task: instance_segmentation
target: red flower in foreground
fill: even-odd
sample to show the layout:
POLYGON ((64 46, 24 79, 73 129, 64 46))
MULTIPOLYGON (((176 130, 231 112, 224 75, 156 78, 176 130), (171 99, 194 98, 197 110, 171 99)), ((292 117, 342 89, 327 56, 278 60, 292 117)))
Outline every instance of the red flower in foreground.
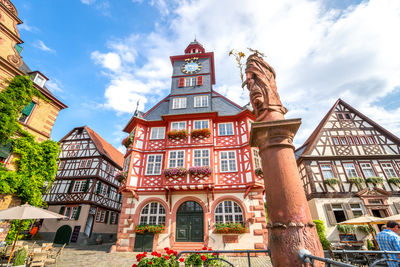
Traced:
POLYGON ((133 264, 132 267, 137 267, 137 264, 133 264))
POLYGON ((212 248, 207 249, 210 251, 212 251, 212 248))
POLYGON ((159 254, 155 251, 150 254, 153 256, 157 256, 159 254))
POLYGON ((205 261, 207 259, 206 256, 202 255, 201 257, 202 261, 205 261))
POLYGON ((152 261, 149 261, 148 264, 151 265, 153 264, 152 261))
POLYGON ((167 251, 170 249, 167 247, 165 247, 164 250, 167 251))
POLYGON ((184 259, 183 258, 179 258, 180 263, 181 262, 184 262, 184 259))
POLYGON ((166 256, 163 257, 167 260, 171 259, 170 258, 170 257, 166 255, 166 256))
POLYGON ((207 250, 207 247, 203 247, 202 250, 207 250))

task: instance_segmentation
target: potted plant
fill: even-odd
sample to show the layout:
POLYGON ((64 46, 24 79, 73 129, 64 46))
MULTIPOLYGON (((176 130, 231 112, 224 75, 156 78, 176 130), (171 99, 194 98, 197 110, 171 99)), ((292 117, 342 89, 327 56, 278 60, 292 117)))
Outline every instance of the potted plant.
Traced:
POLYGON ((346 225, 341 224, 337 225, 337 230, 341 233, 346 234, 350 234, 355 232, 355 226, 353 225, 346 225))
POLYGON ((121 183, 126 180, 127 176, 127 171, 120 171, 116 174, 115 179, 121 183))
POLYGON ((27 253, 27 249, 25 248, 21 248, 16 252, 14 261, 13 266, 21 266, 19 267, 25 266, 26 259, 27 253))
POLYGON ((263 177, 263 170, 260 168, 256 168, 255 171, 256 176, 263 177))
POLYGON ((365 234, 369 234, 376 231, 375 228, 371 227, 367 225, 359 225, 355 227, 357 228, 356 229, 361 232, 365 234))
POLYGON ((339 184, 339 179, 335 178, 328 178, 324 180, 324 184, 328 185, 332 187, 337 184, 339 184))
POLYGON ((136 225, 135 230, 136 233, 142 234, 146 232, 151 233, 157 234, 162 233, 165 229, 165 225, 161 224, 157 225, 136 225))
POLYGON ((167 135, 169 139, 176 140, 186 139, 188 135, 187 131, 184 129, 182 130, 174 130, 167 132, 167 135))
POLYGON ((237 234, 241 234, 245 233, 247 229, 246 228, 242 223, 238 223, 230 222, 228 223, 216 223, 215 226, 215 233, 224 234, 234 233, 237 234))
POLYGON ((349 178, 348 179, 349 183, 354 184, 358 186, 362 184, 364 181, 364 179, 360 177, 351 177, 349 178))
POLYGON ((400 177, 391 177, 393 178, 389 178, 388 181, 388 182, 397 186, 400 186, 400 177))
POLYGON ((208 166, 194 166, 196 167, 191 167, 189 168, 189 172, 191 175, 195 175, 205 177, 210 176, 212 172, 212 169, 208 166))
POLYGON ((380 184, 382 184, 384 180, 382 179, 384 178, 378 177, 370 177, 366 178, 366 182, 368 183, 371 183, 375 185, 380 184))
POLYGON ((175 168, 170 168, 164 169, 163 173, 166 178, 174 178, 186 175, 187 173, 187 172, 186 168, 182 167, 177 167, 175 168))
POLYGON ((130 144, 132 144, 134 139, 133 136, 130 135, 128 136, 127 137, 123 139, 122 144, 123 145, 127 148, 128 148, 130 144))
POLYGON ((204 129, 196 129, 191 132, 191 137, 194 138, 208 138, 211 134, 211 130, 207 128, 202 128, 204 129))

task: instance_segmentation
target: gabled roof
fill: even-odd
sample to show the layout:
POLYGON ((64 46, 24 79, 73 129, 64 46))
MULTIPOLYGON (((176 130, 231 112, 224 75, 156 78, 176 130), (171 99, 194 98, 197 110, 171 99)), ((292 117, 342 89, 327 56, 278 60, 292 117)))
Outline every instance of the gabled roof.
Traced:
POLYGON ((124 155, 118 150, 105 140, 98 134, 90 128, 88 126, 84 126, 90 136, 92 140, 95 144, 101 154, 107 157, 113 161, 117 164, 122 168, 123 167, 124 159, 124 155))
POLYGON ((328 112, 321 121, 316 128, 302 146, 296 149, 296 156, 298 157, 305 154, 311 150, 315 143, 316 143, 321 132, 329 118, 334 111, 336 107, 340 104, 347 108, 351 112, 355 114, 368 123, 374 127, 379 131, 386 135, 394 142, 400 145, 400 139, 396 136, 387 130, 353 107, 341 99, 339 98, 328 112), (300 154, 300 150, 303 152, 300 154))

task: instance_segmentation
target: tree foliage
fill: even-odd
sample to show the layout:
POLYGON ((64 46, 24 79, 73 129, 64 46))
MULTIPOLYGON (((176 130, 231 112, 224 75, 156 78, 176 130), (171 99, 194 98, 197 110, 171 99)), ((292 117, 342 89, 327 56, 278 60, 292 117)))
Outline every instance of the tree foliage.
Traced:
POLYGON ((331 243, 330 242, 326 237, 326 231, 324 223, 322 220, 313 220, 313 221, 316 226, 317 233, 318 235, 323 248, 324 249, 328 249, 331 247, 331 243))

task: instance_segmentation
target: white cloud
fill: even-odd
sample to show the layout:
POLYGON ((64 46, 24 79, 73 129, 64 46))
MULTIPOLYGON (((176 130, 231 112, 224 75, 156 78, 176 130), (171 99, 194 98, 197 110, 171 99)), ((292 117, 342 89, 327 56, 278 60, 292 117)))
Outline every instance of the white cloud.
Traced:
POLYGON ((28 24, 28 20, 26 18, 23 23, 18 25, 18 29, 21 30, 23 30, 31 32, 37 32, 40 30, 36 27, 32 26, 28 24))
POLYGON ((45 45, 43 41, 39 40, 37 42, 33 43, 33 46, 41 50, 46 52, 50 52, 54 53, 55 51, 56 50, 52 49, 45 45))
POLYGON ((49 80, 46 82, 46 86, 51 92, 55 93, 53 92, 63 92, 61 83, 57 80, 55 79, 51 79, 53 80, 49 80))
POLYGON ((94 63, 99 64, 103 66, 103 67, 112 71, 117 71, 120 69, 121 65, 121 61, 120 56, 116 53, 111 52, 104 54, 99 53, 101 52, 95 51, 91 53, 91 58, 96 62, 94 63))
POLYGON ((82 3, 88 5, 90 5, 96 2, 96 0, 80 0, 81 2, 82 3))
POLYGON ((195 35, 208 51, 214 51, 217 83, 215 89, 240 104, 246 104, 249 100, 246 92, 240 88, 240 75, 233 58, 228 56, 228 52, 233 48, 249 54, 246 48, 250 47, 265 52, 267 61, 276 69, 278 89, 283 103, 289 110, 287 117, 302 117, 303 125, 296 139, 297 144, 302 143, 333 104, 340 97, 385 127, 399 135, 400 131, 399 121, 395 115, 400 107, 394 107, 390 110, 377 106, 376 102, 400 86, 400 37, 392 31, 400 27, 400 2, 395 0, 373 0, 341 10, 327 9, 323 1, 299 0, 294 2, 289 0, 276 1, 254 0, 250 5, 246 1, 220 0, 204 0, 200 1, 181 1, 167 4, 163 1, 151 1, 152 5, 157 6, 164 18, 156 23, 154 32, 139 37, 135 35, 113 43, 127 46, 118 50, 118 45, 110 46, 110 50, 101 54, 116 53, 120 55, 121 65, 131 76, 129 82, 120 82, 121 78, 112 77, 106 92, 107 106, 121 112, 131 112, 134 98, 147 99, 146 110, 153 105, 155 95, 159 99, 169 93, 171 68, 168 56, 180 54, 195 35), (144 59, 140 65, 134 60, 125 60, 122 56, 122 50, 126 53, 131 52, 133 59, 137 58, 137 50, 144 59), (125 104, 116 103, 117 94, 126 94, 126 96, 119 95, 125 104), (131 89, 133 85, 141 89, 144 93, 131 89), (160 11, 164 3, 166 11, 160 11))

